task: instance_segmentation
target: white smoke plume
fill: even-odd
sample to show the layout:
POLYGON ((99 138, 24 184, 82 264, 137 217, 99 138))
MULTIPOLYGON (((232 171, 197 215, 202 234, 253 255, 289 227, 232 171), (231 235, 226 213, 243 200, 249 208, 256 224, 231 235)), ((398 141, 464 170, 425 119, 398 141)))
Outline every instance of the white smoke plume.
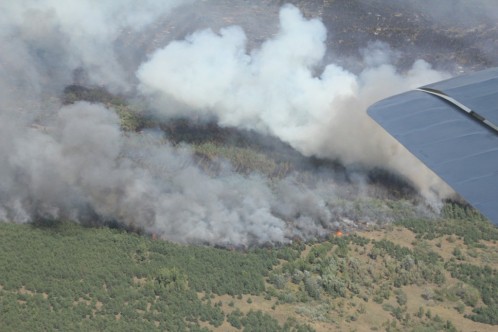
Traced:
MULTIPOLYGON (((156 20, 165 18, 175 8, 191 1, 92 1, 21 0, 0 3, 0 191, 0 221, 29 222, 39 219, 69 219, 84 222, 111 221, 158 234, 165 239, 189 243, 253 244, 287 242, 295 236, 307 238, 323 235, 348 221, 390 221, 400 216, 377 197, 360 176, 348 183, 339 183, 326 174, 304 182, 296 174, 272 183, 259 174, 239 175, 227 165, 215 176, 207 174, 198 167, 188 146, 173 147, 157 132, 139 134, 121 131, 119 119, 113 110, 103 106, 84 102, 63 106, 54 96, 73 80, 73 72, 80 68, 87 74, 86 83, 105 86, 114 91, 133 90, 134 84, 115 49, 115 41, 127 31, 145 29, 156 20)), ((217 33, 208 30, 197 32, 158 51, 137 72, 143 94, 161 105, 175 101, 181 108, 159 108, 168 115, 216 116, 221 125, 255 130, 276 136, 306 155, 342 159, 345 163, 389 166, 407 175, 423 189, 438 188, 439 181, 407 159, 406 153, 385 136, 364 116, 365 107, 379 98, 444 77, 422 61, 416 62, 410 72, 401 74, 388 64, 390 52, 378 45, 365 52, 366 69, 358 76, 334 64, 324 65, 326 31, 321 21, 304 19, 295 7, 287 6, 281 10, 281 30, 258 49, 247 51, 245 33, 238 27, 229 27, 217 33), (423 176, 430 180, 418 181, 423 176)), ((411 204, 400 211, 419 215, 427 212, 411 204)))
MULTIPOLYGON (((438 72, 423 60, 416 61, 408 72, 400 73, 389 63, 392 52, 385 45, 375 44, 365 51, 365 68, 358 76, 336 65, 330 64, 320 67, 326 51, 325 42, 327 33, 323 24, 317 19, 306 20, 296 7, 288 5, 282 8, 280 15, 280 29, 274 37, 268 40, 258 49, 247 51, 245 33, 239 27, 228 27, 217 33, 207 29, 188 36, 184 41, 176 41, 155 52, 147 63, 143 64, 137 74, 145 94, 156 96, 160 106, 162 101, 173 99, 189 106, 193 114, 216 117, 222 126, 232 126, 255 130, 277 136, 305 155, 341 159, 345 164, 362 163, 373 166, 387 166, 410 178, 426 196, 431 196, 434 190, 441 195, 451 192, 442 181, 379 129, 366 115, 366 107, 387 96, 445 78, 447 74, 438 72)), ((178 108, 164 108, 158 107, 169 115, 177 115, 178 108)))

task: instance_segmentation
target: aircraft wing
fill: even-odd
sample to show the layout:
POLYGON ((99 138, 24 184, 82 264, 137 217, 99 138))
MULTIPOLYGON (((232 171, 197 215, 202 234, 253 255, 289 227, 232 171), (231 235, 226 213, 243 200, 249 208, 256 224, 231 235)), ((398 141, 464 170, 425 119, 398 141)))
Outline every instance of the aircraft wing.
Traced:
POLYGON ((389 133, 438 175, 471 204, 494 223, 498 225, 498 67, 446 80, 385 99, 372 105, 366 112, 389 133))

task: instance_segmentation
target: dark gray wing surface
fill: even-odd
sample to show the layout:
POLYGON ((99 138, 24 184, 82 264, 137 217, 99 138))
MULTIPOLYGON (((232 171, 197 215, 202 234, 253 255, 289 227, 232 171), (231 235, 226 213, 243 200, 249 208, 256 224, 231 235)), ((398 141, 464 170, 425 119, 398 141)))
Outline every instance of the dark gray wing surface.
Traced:
POLYGON ((489 218, 493 223, 498 224, 498 130, 498 68, 492 69, 440 82, 385 99, 371 106, 367 113, 388 132, 467 200, 471 204, 489 218))

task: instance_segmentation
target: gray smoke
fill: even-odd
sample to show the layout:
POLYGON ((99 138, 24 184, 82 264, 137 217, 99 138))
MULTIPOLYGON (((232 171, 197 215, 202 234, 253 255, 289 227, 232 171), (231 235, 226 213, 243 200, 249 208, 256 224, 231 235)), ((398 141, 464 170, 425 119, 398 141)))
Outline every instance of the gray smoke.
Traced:
POLYGON ((2 69, 11 71, 10 82, 11 87, 32 88, 38 93, 43 85, 46 90, 47 86, 57 89, 71 81, 73 70, 80 68, 87 74, 87 83, 92 84, 104 85, 114 90, 130 89, 130 83, 125 69, 119 62, 115 43, 122 34, 143 30, 158 19, 166 17, 176 7, 193 2, 188 0, 170 0, 166 1, 148 0, 137 2, 132 0, 99 2, 94 0, 86 1, 72 0, 68 1, 46 0, 22 0, 18 1, 3 1, 0 5, 0 40, 2 44, 2 69))
MULTIPOLYGON (((119 120, 115 113, 100 105, 79 102, 73 105, 63 107, 57 111, 52 128, 27 128, 23 135, 11 136, 8 150, 2 151, 0 219, 18 222, 27 222, 41 218, 57 219, 62 218, 85 221, 95 216, 87 215, 91 210, 103 220, 117 220, 129 226, 140 228, 177 242, 216 243, 245 245, 261 243, 285 242, 295 236, 309 238, 323 235, 342 224, 345 215, 367 221, 399 217, 383 203, 377 206, 370 202, 355 201, 355 197, 369 197, 361 192, 361 186, 340 186, 329 178, 305 185, 291 176, 278 182, 271 188, 265 179, 258 175, 242 176, 231 171, 229 165, 216 176, 208 176, 195 165, 188 147, 174 148, 167 144, 159 133, 123 134, 119 129, 119 120), (359 211, 358 204, 362 204, 367 213, 359 211)), ((408 213, 417 214, 411 206, 407 208, 408 213)), ((2 134, 9 136, 13 133, 2 129, 2 134)))
POLYGON ((248 51, 246 35, 240 27, 228 27, 216 32, 209 30, 198 31, 155 52, 139 69, 124 66, 115 44, 127 33, 148 30, 156 20, 167 20, 169 15, 191 1, 86 1, 25 0, 0 3, 0 221, 29 222, 39 219, 69 219, 83 222, 102 221, 117 222, 179 242, 244 245, 290 241, 295 236, 309 238, 324 235, 337 227, 352 227, 359 222, 388 222, 400 217, 430 215, 424 204, 382 199, 388 195, 379 188, 368 184, 362 173, 352 174, 350 181, 335 181, 331 170, 307 175, 295 173, 282 179, 270 181, 261 174, 240 175, 226 161, 218 160, 221 168, 216 175, 209 175, 197 166, 189 146, 171 146, 160 132, 131 133, 121 131, 118 115, 109 107, 85 102, 61 106, 56 94, 74 81, 74 73, 84 73, 84 83, 104 86, 113 91, 132 91, 136 86, 130 72, 136 72, 141 93, 164 115, 189 117, 216 117, 220 125, 249 129, 278 137, 305 155, 340 159, 347 164, 388 167, 410 178, 428 199, 443 197, 447 190, 439 179, 425 169, 391 139, 382 133, 365 115, 366 107, 380 98, 445 77, 421 59, 408 71, 400 74, 389 62, 394 53, 384 44, 373 44, 364 50, 365 69, 357 75, 335 64, 324 65, 326 31, 321 21, 305 19, 295 7, 285 6, 280 13, 280 31, 257 48, 248 51))

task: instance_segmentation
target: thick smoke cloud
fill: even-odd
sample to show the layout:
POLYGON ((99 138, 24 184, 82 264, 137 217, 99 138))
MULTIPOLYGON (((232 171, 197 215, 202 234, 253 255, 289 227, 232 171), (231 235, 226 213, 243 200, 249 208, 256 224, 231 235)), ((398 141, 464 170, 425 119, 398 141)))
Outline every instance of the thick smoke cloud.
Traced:
MULTIPOLYGON (((398 216, 383 204, 376 206, 368 202, 354 202, 354 197, 363 196, 360 185, 356 189, 350 184, 343 187, 326 177, 309 184, 298 183, 292 176, 277 182, 272 189, 265 179, 257 175, 244 176, 234 173, 227 166, 217 177, 209 176, 197 167, 188 148, 174 148, 164 142, 159 133, 123 134, 119 129, 119 120, 115 113, 100 105, 79 102, 73 105, 63 107, 57 112, 53 127, 44 129, 32 128, 11 140, 9 151, 3 151, 0 178, 3 184, 0 194, 0 219, 26 223, 41 218, 55 219, 64 218, 89 222, 97 216, 104 221, 119 221, 127 225, 158 234, 164 238, 180 242, 213 243, 247 245, 261 243, 284 243, 296 236, 308 238, 323 235, 343 223, 346 216, 367 221, 392 220, 398 216), (363 204, 364 213, 359 210, 358 204, 363 204)), ((416 216, 412 206, 407 209, 416 216)))
POLYGON ((117 220, 131 226, 156 232, 171 240, 215 243, 220 242, 243 244, 265 242, 285 241, 283 221, 271 215, 271 205, 274 198, 264 181, 258 177, 244 178, 230 172, 219 178, 210 178, 194 165, 188 150, 176 149, 164 144, 154 134, 138 136, 131 135, 125 136, 119 131, 119 120, 113 112, 101 106, 82 102, 61 108, 57 113, 55 125, 48 133, 33 128, 10 143, 12 148, 5 157, 2 168, 3 181, 0 217, 5 220, 27 222, 37 218, 67 218, 84 221, 95 216, 87 216, 89 209, 104 220, 117 220))
MULTIPOLYGON (((260 174, 239 175, 222 161, 219 175, 208 175, 198 167, 188 146, 172 147, 159 132, 133 133, 121 131, 118 117, 112 109, 84 102, 62 106, 56 96, 65 86, 74 82, 74 73, 80 71, 86 84, 103 85, 114 91, 126 91, 135 88, 129 72, 135 70, 123 66, 115 48, 116 41, 123 33, 146 28, 157 19, 166 17, 175 8, 190 1, 86 1, 25 0, 0 3, 0 216, 0 220, 20 222, 59 218, 85 222, 117 222, 179 242, 247 244, 286 242, 296 236, 308 238, 323 235, 338 226, 358 221, 373 222, 394 220, 401 213, 413 215, 428 214, 427 210, 406 202, 396 210, 375 197, 382 197, 359 176, 346 183, 337 182, 329 173, 315 174, 305 182, 296 174, 271 183, 260 174)), ((285 7, 281 13, 281 31, 257 50, 247 51, 245 34, 240 28, 229 27, 217 34, 209 30, 195 33, 183 41, 174 42, 157 52, 137 73, 143 93, 159 103, 174 101, 184 107, 161 109, 168 115, 216 116, 222 125, 251 129, 277 136, 305 154, 342 159, 349 164, 385 165, 386 159, 394 169, 405 169, 403 153, 368 122, 363 112, 368 104, 383 96, 443 77, 423 62, 417 62, 410 72, 401 75, 387 62, 391 53, 382 44, 365 51, 368 68, 358 76, 332 63, 321 70, 326 32, 320 21, 304 19, 295 7, 285 7)))
MULTIPOLYGON (((305 155, 340 159, 347 164, 361 163, 373 166, 387 166, 410 178, 427 197, 432 196, 434 192, 444 195, 450 191, 445 184, 389 137, 376 127, 366 115, 365 109, 374 102, 390 95, 445 78, 446 74, 438 72, 422 60, 416 61, 407 73, 399 73, 389 62, 394 53, 384 44, 372 44, 364 51, 366 68, 357 76, 334 64, 329 64, 320 69, 325 53, 326 28, 316 19, 306 20, 294 6, 284 6, 280 13, 280 29, 274 37, 266 41, 260 48, 247 52, 246 47, 247 40, 244 32, 238 27, 225 28, 218 33, 208 30, 196 32, 182 41, 176 41, 155 52, 147 63, 143 64, 137 74, 142 84, 142 92, 158 97, 159 106, 165 100, 173 99, 189 106, 192 114, 216 117, 221 125, 251 129, 277 136, 305 155)), ((161 108, 169 115, 179 115, 176 108, 161 108)))

